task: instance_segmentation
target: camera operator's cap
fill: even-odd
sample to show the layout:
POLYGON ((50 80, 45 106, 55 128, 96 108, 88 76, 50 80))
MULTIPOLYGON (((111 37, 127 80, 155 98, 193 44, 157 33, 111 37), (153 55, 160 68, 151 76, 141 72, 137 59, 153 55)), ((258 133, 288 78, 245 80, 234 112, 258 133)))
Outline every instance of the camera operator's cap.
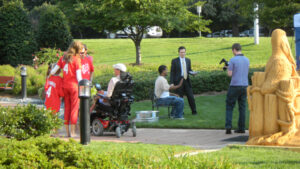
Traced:
POLYGON ((126 72, 127 69, 125 65, 121 63, 119 63, 112 66, 114 67, 112 68, 120 70, 121 71, 126 72))

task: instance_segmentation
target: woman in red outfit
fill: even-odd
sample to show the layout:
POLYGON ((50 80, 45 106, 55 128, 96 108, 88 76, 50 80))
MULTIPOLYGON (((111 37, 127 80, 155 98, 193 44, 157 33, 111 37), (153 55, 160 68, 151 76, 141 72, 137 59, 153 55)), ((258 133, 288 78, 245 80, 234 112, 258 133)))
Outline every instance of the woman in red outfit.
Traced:
POLYGON ((87 54, 87 49, 86 45, 82 45, 84 46, 84 50, 86 51, 82 52, 81 52, 80 56, 81 58, 82 74, 82 79, 86 79, 92 81, 93 76, 94 68, 93 64, 91 60, 87 54))
POLYGON ((82 78, 81 73, 81 69, 80 52, 84 52, 82 43, 77 41, 74 41, 69 47, 66 53, 59 60, 57 64, 51 72, 50 75, 53 75, 58 69, 62 69, 63 71, 63 88, 65 105, 64 116, 65 124, 67 135, 67 137, 76 137, 75 127, 78 119, 79 102, 78 93, 78 83, 82 78), (69 126, 70 124, 71 126, 71 131, 70 133, 69 126))

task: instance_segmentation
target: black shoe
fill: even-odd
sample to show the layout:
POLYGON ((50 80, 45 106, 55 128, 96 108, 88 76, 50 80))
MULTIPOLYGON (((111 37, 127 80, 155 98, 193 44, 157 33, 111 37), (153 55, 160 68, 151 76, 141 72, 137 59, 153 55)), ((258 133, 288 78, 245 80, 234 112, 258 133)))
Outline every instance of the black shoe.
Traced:
POLYGON ((245 130, 241 130, 239 129, 234 131, 236 133, 245 133, 245 130))
POLYGON ((197 112, 192 112, 192 115, 197 115, 197 112))
POLYGON ((230 129, 226 129, 226 134, 232 134, 231 129, 230 127, 230 129))

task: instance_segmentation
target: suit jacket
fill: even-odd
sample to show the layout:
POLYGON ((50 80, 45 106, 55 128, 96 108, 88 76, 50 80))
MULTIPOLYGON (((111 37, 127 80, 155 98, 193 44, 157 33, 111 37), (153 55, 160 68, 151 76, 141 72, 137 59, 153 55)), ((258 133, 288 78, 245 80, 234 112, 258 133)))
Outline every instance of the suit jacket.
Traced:
MULTIPOLYGON (((170 84, 178 85, 181 79, 183 78, 181 70, 181 65, 180 58, 178 57, 173 59, 171 65, 171 69, 170 84)), ((185 58, 187 73, 187 79, 186 79, 190 86, 191 88, 191 84, 189 76, 189 71, 192 71, 191 66, 191 62, 189 58, 185 58)))

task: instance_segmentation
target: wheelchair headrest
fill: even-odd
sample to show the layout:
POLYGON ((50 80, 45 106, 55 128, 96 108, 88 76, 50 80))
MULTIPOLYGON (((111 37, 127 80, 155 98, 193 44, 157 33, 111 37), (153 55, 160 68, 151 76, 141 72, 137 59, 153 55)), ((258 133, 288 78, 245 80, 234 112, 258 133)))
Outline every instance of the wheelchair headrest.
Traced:
POLYGON ((120 76, 121 81, 128 81, 132 80, 132 77, 129 72, 122 72, 121 71, 120 76))

